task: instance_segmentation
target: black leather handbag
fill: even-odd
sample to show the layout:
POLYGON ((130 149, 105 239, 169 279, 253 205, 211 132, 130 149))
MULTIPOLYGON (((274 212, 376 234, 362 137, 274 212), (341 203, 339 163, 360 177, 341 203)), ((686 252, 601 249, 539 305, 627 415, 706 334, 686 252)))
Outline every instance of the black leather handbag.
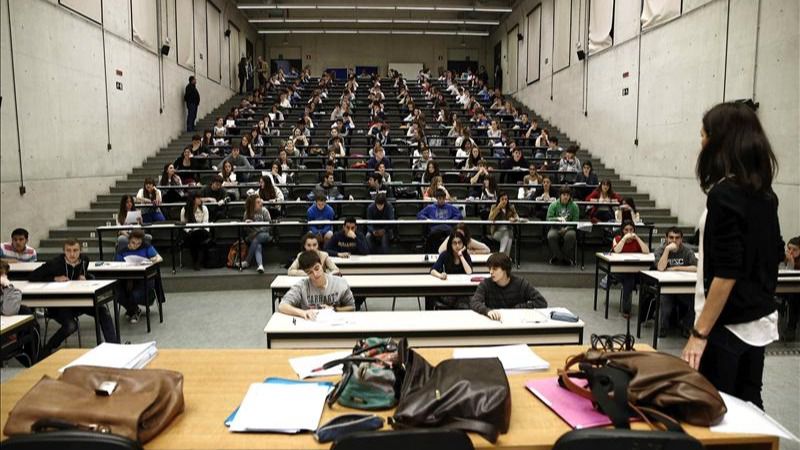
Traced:
POLYGON ((509 427, 511 411, 511 396, 507 378, 501 362, 497 358, 475 359, 448 359, 433 367, 412 349, 406 353, 406 373, 400 392, 400 399, 394 414, 389 421, 393 428, 434 427, 455 429, 476 432, 490 442, 495 443, 499 433, 506 433, 509 427))

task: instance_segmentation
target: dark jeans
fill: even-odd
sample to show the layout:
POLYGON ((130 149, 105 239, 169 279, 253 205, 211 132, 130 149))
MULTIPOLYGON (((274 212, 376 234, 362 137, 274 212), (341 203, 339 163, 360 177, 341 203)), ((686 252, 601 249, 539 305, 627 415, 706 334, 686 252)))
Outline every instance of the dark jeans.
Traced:
MULTIPOLYGON (((679 321, 680 325, 685 329, 689 329, 693 326, 695 317, 694 308, 694 295, 662 294, 660 306, 660 328, 664 330, 668 330, 670 323, 670 316, 678 304, 685 306, 686 312, 679 321)), ((680 313, 680 308, 678 308, 680 313)))
POLYGON ((119 280, 116 286, 116 297, 119 304, 124 307, 126 311, 129 315, 137 310, 139 305, 144 305, 147 300, 147 296, 149 292, 155 289, 155 280, 151 278, 146 281, 142 280, 119 280))
MULTIPOLYGON (((47 342, 46 347, 49 351, 57 349, 67 337, 73 334, 78 328, 78 324, 76 318, 83 314, 89 315, 94 317, 95 314, 94 308, 90 307, 65 307, 63 308, 48 308, 47 315, 51 318, 58 322, 61 326, 47 342)), ((119 343, 116 333, 112 317, 105 305, 99 306, 99 317, 94 318, 99 322, 105 342, 119 343)))
POLYGON ((239 81, 239 89, 238 93, 241 95, 242 94, 245 81, 245 75, 239 75, 238 79, 239 81))
POLYGON ((207 251, 211 244, 211 235, 206 229, 196 229, 188 232, 184 238, 184 247, 189 248, 194 265, 199 265, 207 252, 207 251))
POLYGON ((706 348, 701 358, 699 371, 719 390, 735 396, 743 400, 751 402, 763 410, 763 404, 761 393, 765 355, 764 347, 754 347, 742 341, 722 325, 717 325, 711 330, 706 348))
POLYGON ((372 254, 389 254, 389 235, 388 230, 384 230, 384 234, 380 237, 376 236, 371 233, 367 233, 367 239, 370 246, 370 250, 372 254))
POLYGON ((616 274, 615 276, 620 280, 622 287, 622 309, 624 314, 630 314, 632 307, 632 293, 636 285, 638 274, 616 274))
POLYGON ((187 103, 187 114, 186 131, 195 131, 195 123, 197 115, 198 104, 191 104, 187 103))

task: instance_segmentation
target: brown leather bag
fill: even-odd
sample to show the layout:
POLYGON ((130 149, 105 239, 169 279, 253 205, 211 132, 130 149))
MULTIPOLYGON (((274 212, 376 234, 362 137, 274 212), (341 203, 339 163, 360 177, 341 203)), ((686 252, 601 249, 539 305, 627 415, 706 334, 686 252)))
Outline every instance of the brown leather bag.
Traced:
POLYGON ((155 369, 117 369, 88 366, 74 366, 66 369, 57 380, 45 376, 27 393, 17 403, 12 410, 3 432, 8 436, 31 433, 34 424, 40 425, 42 421, 71 424, 75 428, 93 430, 122 436, 145 443, 159 434, 184 409, 183 388, 183 374, 174 371, 155 369), (109 396, 98 395, 95 390, 105 381, 117 382, 116 390, 109 396))
POLYGON ((511 410, 511 396, 507 377, 500 361, 496 358, 472 359, 448 359, 433 367, 413 350, 409 350, 406 355, 405 365, 406 372, 400 392, 400 399, 393 416, 388 419, 393 428, 405 428, 428 427, 459 429, 478 433, 490 442, 495 443, 499 433, 506 433, 509 429, 511 410))
MULTIPOLYGON (((680 358, 666 353, 629 351, 617 352, 602 352, 595 350, 590 350, 584 353, 570 357, 563 368, 558 370, 561 385, 583 397, 598 402, 599 406, 604 409, 599 397, 601 393, 576 385, 570 378, 589 378, 591 386, 600 387, 612 400, 615 395, 627 398, 625 403, 639 415, 652 410, 663 418, 664 415, 698 426, 707 426, 717 423, 726 414, 726 407, 717 389, 701 374, 680 358), (593 384, 591 379, 596 375, 603 379, 593 384), (628 384, 622 393, 618 390, 623 384, 628 384), (580 371, 571 371, 577 365, 580 371)), ((603 410, 618 425, 611 412, 603 410)), ((649 423, 648 417, 641 417, 649 423)), ((613 410, 615 405, 607 405, 613 410)))

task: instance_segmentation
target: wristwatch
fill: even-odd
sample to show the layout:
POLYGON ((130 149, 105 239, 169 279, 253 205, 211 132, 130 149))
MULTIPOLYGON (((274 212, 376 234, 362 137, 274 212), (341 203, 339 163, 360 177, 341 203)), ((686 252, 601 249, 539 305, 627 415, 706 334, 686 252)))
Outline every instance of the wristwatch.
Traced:
POLYGON ((691 336, 692 336, 699 339, 706 340, 708 339, 709 335, 700 333, 695 327, 692 327, 690 331, 691 336))

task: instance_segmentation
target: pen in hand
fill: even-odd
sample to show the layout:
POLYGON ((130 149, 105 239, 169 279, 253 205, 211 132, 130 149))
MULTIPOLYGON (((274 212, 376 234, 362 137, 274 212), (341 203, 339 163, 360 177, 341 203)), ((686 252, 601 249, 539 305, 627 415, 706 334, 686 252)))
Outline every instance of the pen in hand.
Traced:
POLYGON ((296 325, 296 318, 292 318, 292 321, 293 325, 296 325))

